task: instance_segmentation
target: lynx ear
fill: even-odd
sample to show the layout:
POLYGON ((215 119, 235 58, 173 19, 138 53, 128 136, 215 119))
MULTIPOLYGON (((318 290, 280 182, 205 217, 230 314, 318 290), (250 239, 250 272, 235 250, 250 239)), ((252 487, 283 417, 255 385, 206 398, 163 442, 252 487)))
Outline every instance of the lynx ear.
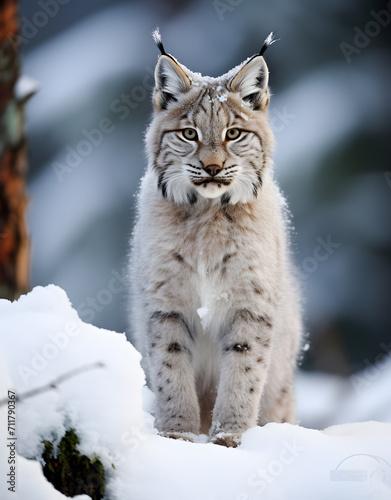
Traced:
POLYGON ((155 71, 155 92, 154 103, 156 108, 160 110, 166 109, 170 101, 177 101, 180 94, 187 92, 190 88, 190 82, 189 78, 185 72, 174 59, 169 55, 164 54, 159 56, 158 62, 155 71))
POLYGON ((187 92, 190 88, 190 80, 187 74, 170 54, 167 54, 164 48, 159 28, 157 27, 152 33, 153 39, 161 52, 155 70, 155 87, 154 104, 156 109, 161 110, 166 109, 170 101, 177 101, 180 94, 187 92))
POLYGON ((269 101, 268 94, 268 69, 264 58, 260 55, 256 55, 247 62, 230 82, 230 89, 234 92, 238 92, 241 98, 249 103, 254 110, 265 109, 269 101))

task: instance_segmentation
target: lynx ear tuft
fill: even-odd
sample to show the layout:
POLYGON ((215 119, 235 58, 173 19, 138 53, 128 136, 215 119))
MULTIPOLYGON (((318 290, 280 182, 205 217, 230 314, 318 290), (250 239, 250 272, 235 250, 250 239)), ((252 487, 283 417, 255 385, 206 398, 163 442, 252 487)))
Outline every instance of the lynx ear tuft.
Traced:
POLYGON ((274 36, 274 32, 271 32, 267 37, 265 40, 259 53, 259 56, 263 56, 264 53, 268 47, 269 47, 275 42, 281 39, 275 39, 274 36))
POLYGON ((154 31, 153 29, 152 36, 153 40, 154 40, 162 55, 166 55, 166 53, 163 45, 159 27, 156 27, 154 31))
POLYGON ((171 54, 167 54, 164 48, 159 28, 158 27, 152 32, 152 36, 161 53, 159 56, 158 62, 155 69, 155 84, 154 105, 157 110, 165 110, 170 102, 177 101, 180 94, 187 92, 190 88, 190 80, 187 74, 171 54))
POLYGON ((274 34, 272 31, 267 37, 264 42, 259 53, 255 55, 245 64, 242 67, 231 81, 230 84, 231 91, 238 92, 241 98, 245 101, 255 110, 265 110, 269 102, 268 81, 268 69, 263 56, 268 47, 278 40, 274 38, 274 34))

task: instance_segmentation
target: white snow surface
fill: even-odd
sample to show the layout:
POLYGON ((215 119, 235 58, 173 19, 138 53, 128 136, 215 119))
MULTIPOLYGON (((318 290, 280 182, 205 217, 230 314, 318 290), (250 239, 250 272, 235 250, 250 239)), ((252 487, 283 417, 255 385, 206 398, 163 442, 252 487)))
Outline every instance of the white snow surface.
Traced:
MULTIPOLYGON (((378 500, 391 498, 391 423, 369 421, 355 423, 343 423, 319 430, 288 424, 270 424, 250 429, 243 436, 241 445, 235 450, 208 443, 203 435, 196 444, 159 436, 153 426, 153 394, 144 386, 145 380, 140 364, 141 356, 126 339, 124 335, 99 329, 80 320, 63 290, 51 285, 44 288, 38 287, 15 303, 0 300, 0 399, 7 397, 7 390, 14 390, 22 399, 16 409, 18 459, 17 466, 17 494, 7 491, 5 476, 9 469, 8 463, 6 406, 0 407, 0 468, 3 478, 0 483, 0 498, 24 500, 58 500, 66 498, 49 484, 43 476, 39 461, 44 438, 59 441, 69 425, 75 428, 80 440, 79 451, 91 457, 97 453, 105 467, 107 482, 106 498, 112 500, 163 500, 167 499, 246 500, 323 499, 344 500, 366 498, 378 500), (46 385, 70 370, 99 361, 105 366, 82 373, 37 396, 23 399, 25 391, 46 385)), ((370 411, 358 412, 360 399, 371 395, 370 406, 376 400, 385 403, 375 415, 391 415, 385 391, 391 372, 387 364, 383 362, 376 377, 364 378, 361 384, 345 382, 343 393, 360 417, 371 416, 370 411)), ((309 416, 318 402, 324 408, 333 401, 336 378, 330 383, 320 374, 311 385, 309 375, 299 377, 299 412, 307 407, 309 416)), ((90 497, 83 495, 75 498, 86 500, 90 497)))

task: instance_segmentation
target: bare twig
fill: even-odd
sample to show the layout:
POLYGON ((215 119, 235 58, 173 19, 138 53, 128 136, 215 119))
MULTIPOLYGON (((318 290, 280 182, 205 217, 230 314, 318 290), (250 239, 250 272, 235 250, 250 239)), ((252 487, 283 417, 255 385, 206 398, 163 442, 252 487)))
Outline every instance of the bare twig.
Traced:
MULTIPOLYGON (((82 373, 98 368, 103 368, 105 365, 101 362, 97 362, 95 363, 77 368, 65 373, 46 385, 33 389, 15 397, 13 401, 20 402, 32 397, 36 396, 40 394, 57 388, 61 384, 69 379, 74 377, 82 373)), ((5 398, 0 401, 0 407, 7 404, 9 399, 5 398)))

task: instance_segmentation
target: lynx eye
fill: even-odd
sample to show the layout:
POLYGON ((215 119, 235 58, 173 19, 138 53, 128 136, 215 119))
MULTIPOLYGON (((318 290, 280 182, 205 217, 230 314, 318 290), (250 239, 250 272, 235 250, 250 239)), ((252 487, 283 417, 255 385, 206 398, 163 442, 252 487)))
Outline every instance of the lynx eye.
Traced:
POLYGON ((226 139, 229 140, 234 140, 238 138, 241 134, 241 130, 240 130, 236 128, 230 128, 232 129, 228 129, 226 133, 226 139))
POLYGON ((198 140, 198 135, 195 129, 191 128, 187 128, 182 130, 182 134, 184 138, 191 141, 195 141, 198 140))

